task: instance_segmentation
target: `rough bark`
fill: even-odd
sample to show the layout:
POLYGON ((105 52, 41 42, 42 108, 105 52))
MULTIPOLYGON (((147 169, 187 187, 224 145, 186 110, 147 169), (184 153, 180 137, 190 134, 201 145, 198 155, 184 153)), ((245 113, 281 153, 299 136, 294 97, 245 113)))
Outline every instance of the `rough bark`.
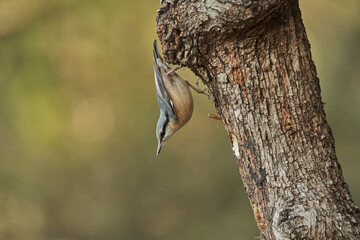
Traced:
POLYGON ((165 59, 170 63, 189 67, 208 87, 214 99, 216 109, 221 117, 232 145, 233 150, 261 235, 262 239, 360 239, 360 212, 351 199, 348 187, 344 181, 340 165, 336 157, 333 137, 324 112, 316 70, 311 56, 310 47, 302 21, 298 1, 262 0, 258 1, 240 0, 163 0, 158 13, 158 34, 161 41, 165 59))

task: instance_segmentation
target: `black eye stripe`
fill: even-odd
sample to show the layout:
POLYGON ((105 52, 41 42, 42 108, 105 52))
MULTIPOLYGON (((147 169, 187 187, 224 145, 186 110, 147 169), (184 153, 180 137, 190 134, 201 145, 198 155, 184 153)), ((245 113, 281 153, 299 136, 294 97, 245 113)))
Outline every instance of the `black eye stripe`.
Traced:
POLYGON ((169 118, 167 114, 164 116, 166 116, 166 120, 164 124, 160 135, 160 139, 162 140, 164 138, 166 130, 166 128, 169 122, 169 118))

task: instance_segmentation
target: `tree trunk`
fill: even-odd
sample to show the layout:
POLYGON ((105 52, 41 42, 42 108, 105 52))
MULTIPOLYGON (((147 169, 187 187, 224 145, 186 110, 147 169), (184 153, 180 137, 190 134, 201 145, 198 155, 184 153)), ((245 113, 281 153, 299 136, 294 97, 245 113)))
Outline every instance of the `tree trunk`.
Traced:
POLYGON ((344 181, 340 165, 336 157, 331 129, 327 123, 321 99, 319 83, 297 0, 261 0, 257 1, 241 0, 163 0, 157 20, 159 37, 161 41, 166 61, 170 63, 189 67, 207 86, 214 99, 215 106, 225 126, 255 217, 263 239, 360 239, 360 210, 351 199, 347 184, 344 181))

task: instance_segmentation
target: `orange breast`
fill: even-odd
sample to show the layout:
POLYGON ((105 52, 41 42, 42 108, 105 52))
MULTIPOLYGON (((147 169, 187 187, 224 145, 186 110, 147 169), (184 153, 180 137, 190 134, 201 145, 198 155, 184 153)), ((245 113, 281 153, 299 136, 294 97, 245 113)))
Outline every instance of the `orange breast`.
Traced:
POLYGON ((171 78, 174 81, 170 82, 166 77, 167 81, 164 82, 166 88, 173 102, 178 118, 179 124, 178 129, 188 122, 190 119, 192 115, 193 111, 193 100, 192 95, 188 86, 187 83, 176 74, 172 75, 171 78))

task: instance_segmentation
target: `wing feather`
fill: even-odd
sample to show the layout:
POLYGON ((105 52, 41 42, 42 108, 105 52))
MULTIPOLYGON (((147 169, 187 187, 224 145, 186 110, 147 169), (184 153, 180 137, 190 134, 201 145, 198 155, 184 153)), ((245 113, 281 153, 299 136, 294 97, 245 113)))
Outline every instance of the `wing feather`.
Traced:
POLYGON ((157 95, 167 106, 172 111, 175 116, 175 112, 176 113, 174 105, 165 87, 164 82, 164 77, 161 71, 160 67, 162 66, 166 66, 166 62, 165 64, 162 59, 158 50, 156 40, 154 40, 154 48, 153 52, 154 58, 154 68, 155 82, 157 95))

